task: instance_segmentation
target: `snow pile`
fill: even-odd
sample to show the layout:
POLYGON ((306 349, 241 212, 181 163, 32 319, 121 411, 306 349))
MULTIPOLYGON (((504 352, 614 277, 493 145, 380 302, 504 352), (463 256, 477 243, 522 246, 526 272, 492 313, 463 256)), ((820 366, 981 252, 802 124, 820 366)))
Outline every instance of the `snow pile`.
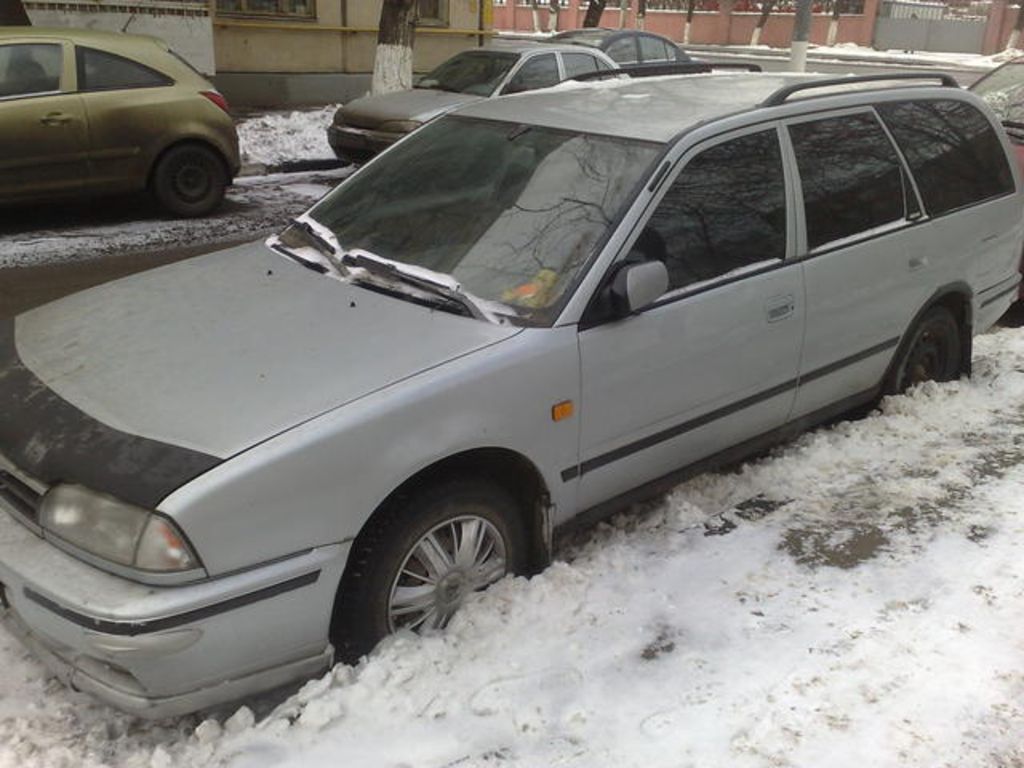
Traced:
POLYGON ((965 768, 1024 765, 1024 494, 1024 330, 1002 330, 977 339, 973 380, 921 387, 909 396, 890 398, 870 417, 817 431, 731 472, 698 476, 659 501, 619 516, 563 547, 557 563, 533 579, 508 578, 476 598, 442 635, 394 637, 357 668, 343 666, 308 684, 259 721, 247 707, 225 720, 188 718, 155 726, 131 721, 47 680, 38 665, 0 634, 0 767, 86 766, 270 768, 547 767, 617 768, 826 766, 836 768, 943 766, 965 768))
POLYGON ((292 161, 332 159, 334 154, 327 140, 326 133, 340 104, 336 104, 317 109, 282 112, 269 112, 256 117, 241 120, 237 125, 243 164, 259 164, 273 166, 292 161))

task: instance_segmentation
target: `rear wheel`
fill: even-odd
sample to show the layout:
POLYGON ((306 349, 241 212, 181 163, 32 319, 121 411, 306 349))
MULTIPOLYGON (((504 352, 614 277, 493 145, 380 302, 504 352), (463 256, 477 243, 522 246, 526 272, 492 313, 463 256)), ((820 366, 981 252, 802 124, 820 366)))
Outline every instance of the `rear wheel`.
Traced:
POLYGON ((223 199, 228 182, 228 177, 223 162, 214 150, 199 144, 183 144, 171 148, 158 161, 152 175, 152 190, 159 204, 169 212, 181 217, 195 217, 207 215, 219 206, 223 199))
POLYGON ((353 662, 369 651, 385 636, 399 630, 423 631, 444 628, 469 595, 496 582, 509 573, 523 573, 527 564, 526 540, 520 510, 514 498, 502 488, 477 480, 457 479, 431 485, 383 509, 357 538, 337 597, 331 632, 339 661, 353 662))
POLYGON ((916 325, 899 361, 892 373, 886 389, 887 394, 903 393, 913 386, 925 381, 950 381, 958 378, 961 371, 962 343, 959 325, 950 310, 943 306, 936 306, 929 309, 916 325))

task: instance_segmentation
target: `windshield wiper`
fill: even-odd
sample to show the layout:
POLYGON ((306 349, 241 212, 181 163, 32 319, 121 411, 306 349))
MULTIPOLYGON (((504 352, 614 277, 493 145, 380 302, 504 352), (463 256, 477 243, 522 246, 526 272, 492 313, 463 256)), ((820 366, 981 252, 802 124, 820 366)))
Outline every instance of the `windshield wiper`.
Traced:
POLYGON ((346 268, 355 267, 394 283, 405 283, 427 293, 440 297, 448 302, 459 305, 468 316, 494 323, 493 318, 468 294, 464 291, 458 282, 440 273, 435 273, 423 268, 405 268, 400 264, 360 249, 354 249, 341 255, 341 265, 346 268))

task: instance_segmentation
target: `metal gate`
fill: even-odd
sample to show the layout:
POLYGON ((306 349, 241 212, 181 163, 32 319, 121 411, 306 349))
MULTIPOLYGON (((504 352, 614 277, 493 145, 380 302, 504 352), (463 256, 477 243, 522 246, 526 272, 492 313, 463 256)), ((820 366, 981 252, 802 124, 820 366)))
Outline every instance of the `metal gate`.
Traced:
POLYGON ((882 0, 875 26, 874 47, 881 50, 929 51, 975 53, 982 53, 986 21, 985 17, 953 17, 946 15, 947 7, 943 4, 927 2, 908 2, 904 0, 882 0))

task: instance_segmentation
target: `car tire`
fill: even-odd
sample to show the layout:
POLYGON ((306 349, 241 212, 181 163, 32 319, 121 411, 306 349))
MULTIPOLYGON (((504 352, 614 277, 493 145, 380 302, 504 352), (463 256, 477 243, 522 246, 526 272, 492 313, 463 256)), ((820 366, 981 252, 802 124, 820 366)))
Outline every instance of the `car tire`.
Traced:
POLYGON ((887 394, 899 394, 924 381, 948 382, 959 377, 962 369, 962 344, 960 328, 951 311, 943 306, 934 306, 929 309, 914 327, 890 376, 885 389, 887 394))
POLYGON ((331 622, 331 638, 339 662, 354 663, 387 635, 402 629, 442 629, 469 594, 483 589, 508 574, 525 573, 528 563, 526 539, 520 506, 509 492, 496 485, 476 479, 452 479, 427 486, 412 494, 392 500, 373 517, 354 542, 337 597, 331 622))
POLYGON ((222 160, 214 150, 199 144, 184 144, 170 148, 158 161, 152 174, 152 191, 161 207, 176 216, 187 217, 205 216, 217 208, 223 200, 228 182, 228 175, 222 160))

